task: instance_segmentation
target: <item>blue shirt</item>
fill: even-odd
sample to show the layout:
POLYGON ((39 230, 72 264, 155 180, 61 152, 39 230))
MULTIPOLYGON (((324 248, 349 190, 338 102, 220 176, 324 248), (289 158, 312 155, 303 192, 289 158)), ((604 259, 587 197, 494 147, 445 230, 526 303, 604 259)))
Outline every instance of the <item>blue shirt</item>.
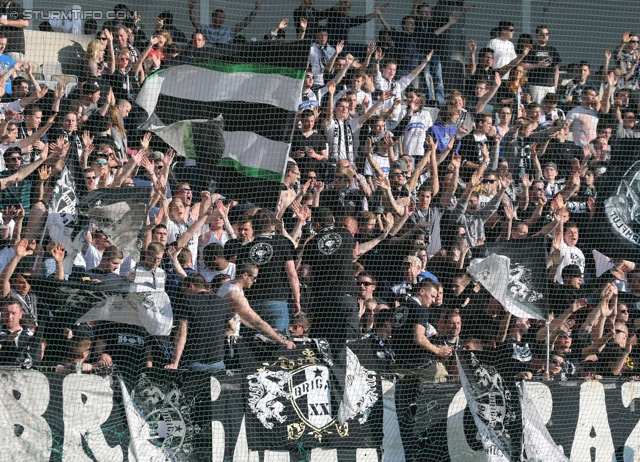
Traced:
MULTIPOLYGON (((15 65, 15 61, 10 57, 4 54, 0 54, 0 75, 3 75, 11 69, 15 65)), ((12 94, 12 89, 11 78, 6 81, 5 87, 5 94, 12 94)))

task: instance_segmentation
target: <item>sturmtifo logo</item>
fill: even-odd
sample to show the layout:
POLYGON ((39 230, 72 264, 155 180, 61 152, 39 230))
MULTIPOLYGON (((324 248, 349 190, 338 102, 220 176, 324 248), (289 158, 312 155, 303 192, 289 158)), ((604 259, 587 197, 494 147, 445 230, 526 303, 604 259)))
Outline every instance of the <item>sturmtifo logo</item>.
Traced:
POLYGON ((259 242, 252 247, 250 251, 250 258, 254 263, 258 265, 262 265, 268 263, 272 258, 274 253, 273 248, 270 244, 263 242, 259 242))
POLYGON ((622 178, 618 187, 617 195, 612 196, 605 201, 605 214, 614 231, 622 237, 635 245, 640 246, 640 161, 636 161, 627 171, 622 178))
POLYGON ((160 388, 155 384, 143 372, 138 380, 131 397, 136 404, 143 412, 147 423, 152 433, 152 439, 148 441, 156 446, 161 447, 170 460, 188 460, 193 450, 192 439, 201 431, 200 427, 193 422, 190 414, 194 401, 188 403, 181 391, 174 384, 160 388))
POLYGON ((318 242, 318 248, 320 252, 326 255, 330 255, 336 252, 340 247, 342 243, 342 237, 337 233, 330 233, 321 237, 318 242))
MULTIPOLYGON (((277 422, 287 425, 287 439, 297 440, 308 434, 320 443, 326 435, 333 433, 343 437, 349 436, 349 423, 339 424, 331 404, 331 372, 322 359, 316 356, 313 350, 305 349, 300 358, 292 359, 281 357, 272 364, 266 363, 253 374, 247 376, 249 391, 248 406, 265 428, 272 429, 277 422)), ((347 364, 348 389, 351 384, 357 385, 357 390, 349 389, 351 403, 347 403, 350 412, 345 412, 348 419, 360 416, 359 423, 364 424, 377 398, 375 372, 364 370, 353 354, 357 364, 347 364)))

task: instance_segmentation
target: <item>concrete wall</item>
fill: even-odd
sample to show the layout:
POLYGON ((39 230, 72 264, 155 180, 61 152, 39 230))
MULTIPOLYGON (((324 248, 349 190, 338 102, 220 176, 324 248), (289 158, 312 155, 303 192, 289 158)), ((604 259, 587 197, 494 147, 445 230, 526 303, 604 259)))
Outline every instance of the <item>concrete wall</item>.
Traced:
MULTIPOLYGON (((532 32, 536 24, 544 23, 551 29, 551 44, 559 48, 564 64, 585 59, 598 66, 603 63, 603 51, 608 48, 613 49, 620 39, 622 31, 628 28, 633 30, 640 15, 640 2, 616 0, 590 0, 586 2, 575 0, 552 1, 516 0, 479 0, 475 10, 453 30, 453 36, 463 44, 469 39, 475 39, 481 47, 488 41, 490 29, 502 19, 512 20, 516 27, 516 37, 523 32, 532 32)), ((146 31, 153 30, 158 13, 167 9, 174 13, 175 24, 188 34, 194 30, 188 19, 187 1, 177 1, 159 0, 152 3, 141 0, 126 0, 126 4, 132 9, 137 9, 143 18, 142 22, 146 31)), ((249 38, 260 38, 278 23, 282 17, 292 17, 293 11, 299 4, 299 0, 263 0, 262 8, 251 25, 243 32, 249 38)), ((70 46, 86 45, 87 41, 83 36, 74 36, 70 39, 63 34, 46 34, 46 37, 29 39, 28 53, 43 62, 56 56, 61 48, 71 50, 70 46)), ((239 2, 217 1, 202 4, 200 0, 195 8, 206 19, 215 8, 223 8, 226 13, 226 24, 234 24, 242 20, 253 7, 254 1, 248 0, 239 2)), ((399 28, 402 17, 410 12, 412 0, 393 1, 384 15, 392 26, 399 28)), ((377 20, 369 25, 363 25, 351 30, 351 39, 363 42, 373 37, 381 27, 377 20)), ((92 10, 102 12, 110 10, 117 1, 99 2, 82 0, 77 2, 86 11, 92 10)), ((352 14, 364 14, 373 10, 373 0, 354 0, 352 14)), ((44 2, 37 0, 25 0, 25 4, 33 2, 33 8, 46 10, 64 7, 65 3, 44 2)), ((316 0, 316 7, 322 9, 330 7, 335 2, 326 0, 316 0)), ((40 20, 33 20, 31 27, 36 28, 40 20)), ((294 33, 292 27, 287 30, 290 38, 294 33)), ((63 59, 67 57, 67 51, 63 51, 63 59)))

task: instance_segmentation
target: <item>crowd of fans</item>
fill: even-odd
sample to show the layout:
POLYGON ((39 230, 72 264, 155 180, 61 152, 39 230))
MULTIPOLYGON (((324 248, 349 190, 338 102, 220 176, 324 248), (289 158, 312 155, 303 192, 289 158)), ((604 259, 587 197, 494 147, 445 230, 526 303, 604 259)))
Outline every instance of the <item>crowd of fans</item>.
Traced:
MULTIPOLYGON (((88 370, 98 366, 181 368, 214 372, 239 367, 236 342, 256 332, 292 350, 298 337, 326 338, 336 353, 349 341, 369 342, 398 377, 426 381, 458 380, 454 349, 495 351, 501 368, 510 376, 551 379, 635 377, 640 363, 635 332, 640 328, 640 273, 632 262, 619 260, 599 278, 590 254, 601 242, 593 221, 603 204, 600 181, 618 160, 616 140, 640 137, 634 126, 638 105, 638 35, 627 31, 598 74, 585 61, 563 68, 548 26, 537 25, 534 37, 523 34, 514 45, 514 24, 501 20, 481 49, 471 40, 461 88, 453 88, 441 77, 446 51, 441 35, 474 7, 446 16, 430 17, 430 6, 417 0, 399 28, 390 27, 383 15, 387 5, 375 6, 373 13, 360 17, 350 15, 351 0, 342 0, 325 12, 314 9, 312 0, 304 0, 293 15, 298 39, 310 40, 310 60, 278 207, 274 211, 222 197, 213 190, 197 190, 183 173, 199 168, 160 148, 161 141, 137 128, 141 112, 134 100, 147 75, 169 66, 197 61, 213 47, 242 41, 240 34, 260 11, 260 1, 242 22, 226 26, 224 12, 216 9, 209 24, 199 24, 190 0, 191 41, 174 25, 172 13, 163 11, 149 40, 138 26, 138 18, 110 22, 102 29, 86 24, 96 38, 89 44, 78 90, 66 96, 63 87, 41 88, 21 56, 9 57, 7 51, 24 54, 23 21, 0 21, 0 65, 7 67, 2 77, 0 187, 1 231, 0 284, 3 298, 0 364, 24 367, 53 366, 59 371, 88 370), (84 173, 74 189, 79 198, 95 189, 146 185, 150 192, 139 262, 116 247, 102 230, 92 227, 82 252, 71 256, 45 225, 55 183, 69 165, 84 173), (515 240, 523 248, 544 244, 548 257, 550 323, 514 317, 465 271, 472 259, 486 256, 486 243, 515 240), (124 281, 167 293, 173 308, 174 328, 170 337, 151 336, 141 327, 104 321, 76 324, 61 308, 65 300, 46 295, 48 279, 84 282, 97 290, 117 290, 124 281), (349 29, 377 17, 383 26, 378 42, 363 46, 347 41, 349 29)), ((288 18, 264 36, 266 40, 284 39, 288 18)))

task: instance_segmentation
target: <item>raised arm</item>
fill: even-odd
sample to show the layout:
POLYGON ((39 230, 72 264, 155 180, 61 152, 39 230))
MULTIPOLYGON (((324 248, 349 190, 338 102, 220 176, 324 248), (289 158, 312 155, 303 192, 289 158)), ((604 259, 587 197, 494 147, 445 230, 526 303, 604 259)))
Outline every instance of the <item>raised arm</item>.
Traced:
POLYGON ((450 16, 448 22, 444 25, 434 31, 435 36, 440 35, 443 33, 454 24, 458 21, 460 17, 469 12, 475 8, 475 3, 465 9, 450 16))
POLYGON ((501 85, 502 81, 499 72, 495 73, 494 83, 486 94, 479 99, 474 109, 476 113, 481 113, 485 109, 486 105, 490 102, 497 92, 501 85))
POLYGON ((474 40, 469 40, 467 44, 469 49, 469 57, 467 65, 465 69, 466 76, 474 75, 477 69, 475 52, 477 48, 477 44, 474 40))
MULTIPOLYGON (((410 178, 405 185, 410 192, 414 190, 421 174, 426 165, 430 163, 435 163, 434 157, 437 146, 434 142, 431 136, 427 135, 425 142, 428 150, 416 165, 412 174, 410 178)), ((436 193, 431 192, 435 195, 436 193)))
POLYGON ((11 287, 10 280, 20 260, 26 256, 33 254, 33 248, 35 248, 35 241, 30 242, 24 238, 14 247, 15 251, 15 255, 6 266, 0 275, 0 287, 2 291, 2 297, 5 298, 10 294, 11 287))
POLYGON ((10 186, 12 186, 23 180, 42 165, 48 157, 48 145, 45 145, 41 152, 41 158, 20 169, 15 173, 6 178, 0 179, 0 190, 3 190, 10 186))
POLYGON ((451 205, 451 200, 457 190, 459 177, 459 173, 461 161, 461 157, 458 155, 454 155, 450 164, 448 168, 453 170, 453 176, 451 181, 446 187, 441 198, 440 204, 444 211, 447 208, 451 205))
POLYGON ((358 119, 358 125, 361 126, 370 118, 375 115, 384 102, 388 100, 394 96, 392 90, 387 91, 383 92, 374 105, 373 105, 362 115, 358 119))
POLYGON ((188 10, 189 18, 196 31, 200 31, 202 27, 200 23, 197 19, 197 18, 196 14, 194 10, 196 2, 196 0, 189 0, 188 5, 188 10))
POLYGON ((248 26, 249 26, 255 17, 258 11, 261 7, 261 3, 260 0, 256 0, 255 5, 254 3, 254 8, 244 20, 236 24, 234 28, 234 34, 238 34, 248 26))
POLYGON ((206 204, 204 208, 201 206, 201 214, 199 218, 190 226, 188 228, 182 236, 180 236, 177 242, 178 247, 183 247, 187 246, 189 242, 197 232, 201 229, 209 215, 211 215, 214 211, 210 204, 206 204))
POLYGON ((498 69, 501 77, 508 73, 508 72, 521 63, 525 56, 527 56, 532 48, 532 44, 528 44, 524 46, 523 52, 506 65, 498 69))

